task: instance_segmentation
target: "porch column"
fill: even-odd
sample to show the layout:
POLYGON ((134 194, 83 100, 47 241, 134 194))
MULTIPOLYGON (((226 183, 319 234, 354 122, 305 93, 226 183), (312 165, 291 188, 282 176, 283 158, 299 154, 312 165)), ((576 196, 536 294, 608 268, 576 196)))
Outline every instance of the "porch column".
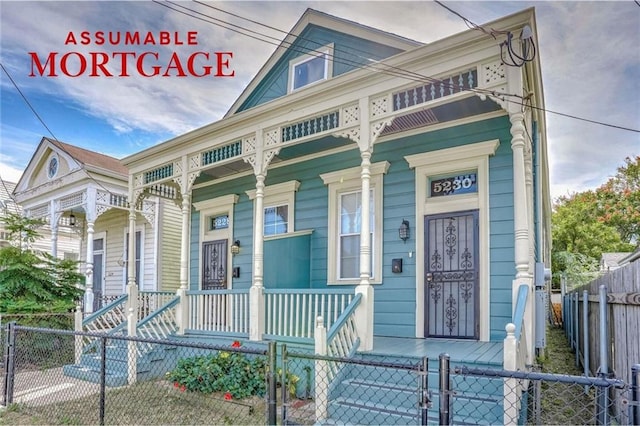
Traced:
POLYGON ((59 227, 58 224, 58 220, 61 214, 57 212, 57 204, 55 200, 51 200, 49 209, 50 211, 50 219, 49 217, 51 232, 51 254, 54 258, 57 257, 57 251, 58 231, 59 227))
POLYGON ((511 127, 510 130, 512 137, 511 145, 513 158, 513 180, 514 202, 514 223, 515 245, 515 256, 516 278, 529 278, 529 237, 527 205, 527 190, 525 172, 525 157, 524 153, 525 145, 525 135, 524 115, 522 112, 510 114, 511 127))
POLYGON ((132 201, 130 206, 129 213, 128 246, 127 255, 127 286, 126 291, 128 298, 126 306, 127 313, 132 312, 134 313, 133 317, 137 322, 138 300, 138 287, 136 283, 136 251, 135 247, 136 235, 136 213, 135 208, 136 202, 132 201))
POLYGON ((360 129, 358 142, 361 158, 361 201, 360 258, 360 281, 354 293, 361 294, 362 300, 355 313, 355 319, 358 335, 361 341, 359 349, 365 351, 373 349, 374 300, 374 291, 370 282, 371 276, 370 266, 371 262, 370 213, 370 168, 374 137, 380 132, 374 132, 370 123, 369 104, 369 98, 363 98, 359 100, 360 120, 360 129))
POLYGON ((512 136, 511 144, 513 159, 514 222, 515 250, 514 255, 515 259, 516 277, 512 284, 512 305, 515 309, 518 289, 521 284, 525 284, 529 287, 529 291, 525 313, 526 335, 528 352, 527 357, 527 363, 532 363, 533 359, 534 327, 534 306, 533 281, 530 266, 530 252, 529 239, 530 241, 528 191, 525 164, 525 149, 526 145, 524 112, 509 113, 511 125, 510 131, 512 136))
POLYGON ((180 297, 180 302, 177 314, 178 320, 179 334, 184 334, 188 326, 188 320, 189 316, 187 296, 189 277, 189 239, 190 227, 191 205, 191 195, 188 191, 182 194, 182 206, 181 210, 182 218, 180 261, 180 286, 176 294, 180 297))
POLYGON ((250 340, 261 340, 264 333, 264 293, 263 282, 264 256, 263 252, 264 242, 263 233, 264 235, 264 188, 265 174, 259 172, 256 176, 255 210, 254 227, 253 256, 253 280, 250 292, 250 315, 249 320, 250 336, 250 340))
POLYGON ((94 305, 93 280, 93 271, 94 267, 93 262, 93 248, 94 226, 94 222, 87 215, 86 242, 86 259, 85 274, 86 278, 85 283, 85 292, 84 303, 85 313, 92 313, 94 305))
POLYGON ((374 313, 373 309, 374 295, 374 291, 370 281, 371 248, 370 227, 370 163, 371 151, 361 152, 362 163, 361 164, 361 218, 360 241, 360 281, 354 293, 362 295, 362 300, 360 305, 355 314, 355 319, 358 331, 358 335, 361 339, 360 348, 365 351, 373 349, 373 333, 374 313))

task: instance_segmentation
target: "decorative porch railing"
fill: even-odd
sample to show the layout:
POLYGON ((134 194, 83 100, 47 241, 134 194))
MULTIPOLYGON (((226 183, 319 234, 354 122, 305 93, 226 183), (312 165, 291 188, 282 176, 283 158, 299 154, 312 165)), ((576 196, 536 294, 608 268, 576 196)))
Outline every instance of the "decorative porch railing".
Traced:
POLYGON ((126 308, 128 297, 126 294, 120 296, 113 301, 87 317, 82 320, 80 326, 76 325, 76 327, 81 329, 76 331, 82 331, 96 333, 106 333, 121 329, 125 327, 127 320, 127 315, 126 308))
POLYGON ((175 298, 176 296, 175 292, 167 291, 142 291, 138 293, 137 301, 138 311, 137 320, 140 321, 149 316, 175 298))
POLYGON ((317 317, 315 336, 315 354, 326 358, 315 360, 315 371, 316 419, 327 419, 329 387, 344 365, 331 360, 337 358, 351 358, 357 350, 360 342, 357 332, 355 318, 356 310, 362 299, 362 294, 356 294, 328 331, 324 325, 324 320, 321 316, 317 317))
MULTIPOLYGON (((180 298, 174 295, 172 299, 160 307, 151 314, 138 323, 135 332, 136 336, 149 339, 159 340, 163 340, 176 333, 178 329, 176 313, 175 307, 179 304, 180 298)), ((151 351, 154 345, 146 343, 137 343, 137 355, 141 356, 151 351)))
MULTIPOLYGON (((516 305, 513 316, 513 322, 506 325, 507 336, 504 341, 504 369, 512 371, 525 371, 527 367, 526 360, 528 350, 527 345, 525 317, 529 287, 526 285, 521 285, 518 290, 516 305)), ((519 418, 521 395, 523 391, 529 385, 525 381, 513 378, 506 378, 504 381, 504 419, 513 422, 519 418)))
POLYGON ((293 290, 289 289, 285 290, 265 289, 265 335, 297 339, 314 339, 316 319, 321 316, 325 322, 325 326, 328 330, 339 318, 354 298, 354 293, 351 289, 347 290, 336 290, 328 289, 320 290, 298 289, 293 290))
POLYGON ((224 290, 191 291, 187 292, 189 307, 189 312, 188 329, 200 331, 233 333, 243 337, 247 337, 249 333, 249 289, 243 289, 241 290, 230 289, 224 290))

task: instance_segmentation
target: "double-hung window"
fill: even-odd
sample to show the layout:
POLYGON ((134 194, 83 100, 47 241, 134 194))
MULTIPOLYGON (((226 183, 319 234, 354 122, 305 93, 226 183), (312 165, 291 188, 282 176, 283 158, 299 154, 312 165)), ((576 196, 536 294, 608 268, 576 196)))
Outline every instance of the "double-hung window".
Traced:
MULTIPOLYGON (((266 237, 294 232, 294 215, 295 193, 298 189, 300 183, 296 180, 268 186, 264 187, 263 206, 263 235, 266 237)), ((255 201, 256 190, 250 190, 246 192, 250 199, 255 201)))
MULTIPOLYGON (((360 280, 360 252, 363 211, 362 210, 362 182, 360 177, 361 167, 350 168, 320 175, 324 182, 328 187, 328 203, 329 207, 328 232, 328 283, 333 284, 357 284, 360 280)), ((382 283, 382 238, 383 176, 389 168, 389 162, 381 162, 370 165, 369 222, 370 250, 371 255, 369 268, 372 283, 382 283)))

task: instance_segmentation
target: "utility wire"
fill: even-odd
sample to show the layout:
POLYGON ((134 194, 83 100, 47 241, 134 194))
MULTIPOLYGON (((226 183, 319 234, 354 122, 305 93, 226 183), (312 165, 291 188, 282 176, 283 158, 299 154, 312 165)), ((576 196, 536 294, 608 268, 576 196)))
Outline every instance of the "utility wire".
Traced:
MULTIPOLYGON (((321 54, 326 54, 326 53, 320 50, 295 46, 291 42, 287 42, 262 33, 244 28, 232 23, 227 22, 203 13, 175 3, 168 0, 164 2, 153 0, 154 3, 175 11, 200 20, 229 30, 278 47, 283 45, 295 52, 306 54, 314 53, 321 54), (233 27, 235 27, 278 41, 276 42, 268 41, 252 35, 249 35, 233 27), (199 15, 195 16, 182 10, 166 5, 166 2, 199 15), (224 23, 224 25, 200 17, 204 16, 215 21, 224 23)), ((403 78, 422 83, 426 82, 436 84, 441 84, 446 87, 452 89, 458 89, 458 87, 451 85, 445 80, 441 80, 410 71, 381 62, 365 63, 354 61, 347 58, 339 58, 335 56, 335 52, 343 53, 347 56, 355 56, 369 62, 373 61, 369 58, 361 55, 354 54, 353 51, 359 51, 365 53, 371 53, 366 51, 355 48, 349 51, 345 51, 338 48, 334 48, 334 54, 328 54, 326 55, 332 59, 334 63, 349 65, 360 69, 364 68, 369 69, 389 75, 403 78)), ((499 94, 493 91, 480 88, 468 88, 463 91, 470 91, 486 95, 517 97, 522 99, 522 96, 502 93, 499 94)), ((206 4, 205 6, 224 12, 256 24, 287 34, 290 34, 283 30, 260 23, 206 4)), ((307 39, 303 37, 291 34, 296 39, 318 44, 317 42, 307 39)))
POLYGON ((50 134, 56 143, 56 147, 75 160, 86 172, 89 179, 105 191, 111 195, 117 196, 121 196, 121 194, 115 194, 108 189, 101 183, 94 178, 89 171, 86 170, 83 162, 76 160, 74 156, 67 151, 63 144, 54 134, 36 110, 17 84, 3 64, 0 61, 0 66, 24 101, 43 126, 50 134))
MULTIPOLYGON (((581 117, 574 115, 535 106, 528 102, 523 96, 515 94, 498 93, 494 91, 477 88, 468 88, 463 90, 487 95, 491 95, 503 100, 507 97, 513 98, 507 101, 525 107, 529 107, 536 110, 594 124, 632 132, 640 133, 640 129, 636 129, 581 117), (512 99, 518 97, 521 101, 512 99)), ((447 82, 380 62, 376 63, 398 72, 382 70, 363 63, 337 58, 333 54, 334 62, 355 66, 357 68, 371 68, 376 71, 395 76, 403 77, 421 83, 434 83, 443 84, 447 87, 452 87, 447 82)), ((436 0, 435 2, 457 16, 464 20, 470 28, 480 31, 495 38, 496 34, 501 35, 508 34, 508 31, 496 30, 492 28, 490 31, 468 19, 452 9, 446 6, 441 2, 436 0)), ((227 14, 284 34, 290 34, 286 31, 243 16, 199 1, 192 0, 196 3, 227 14)), ((223 26, 223 28, 242 34, 234 29, 235 25, 185 7, 181 7, 212 19, 223 22, 231 27, 223 26)), ((303 53, 310 52, 294 47, 292 43, 288 43, 288 47, 293 47, 293 50, 303 53)), ((299 40, 312 41, 296 35, 291 35, 299 40)), ((257 31, 251 31, 255 34, 259 34, 274 39, 274 37, 263 34, 257 31)), ((272 44, 277 44, 255 37, 251 37, 257 40, 272 44)), ((215 25, 222 26, 201 18, 195 17, 205 22, 215 25)), ((187 13, 169 7, 169 9, 175 10, 188 16, 193 16, 187 13)), ((167 7, 164 3, 157 0, 152 0, 158 4, 167 7)), ((363 50, 353 49, 365 53, 370 53, 363 50)), ((369 59, 359 55, 354 55, 364 59, 369 59)), ((168 4, 173 2, 167 0, 168 4)), ((283 40, 281 44, 286 44, 283 40)))

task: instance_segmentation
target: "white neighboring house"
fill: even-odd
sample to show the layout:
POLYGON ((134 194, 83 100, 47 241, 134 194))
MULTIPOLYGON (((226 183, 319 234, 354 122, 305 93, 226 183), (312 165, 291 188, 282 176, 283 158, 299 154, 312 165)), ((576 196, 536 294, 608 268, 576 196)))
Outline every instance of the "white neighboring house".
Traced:
MULTIPOLYGON (((13 243, 10 239, 9 234, 5 227, 4 217, 10 213, 22 214, 22 207, 14 201, 13 193, 17 183, 2 181, 0 184, 0 248, 13 243)), ((64 225, 59 226, 57 240, 57 257, 62 258, 75 260, 79 259, 80 247, 80 238, 74 228, 64 225)), ((51 229, 48 225, 39 229, 40 238, 33 242, 30 247, 35 250, 51 254, 51 229)))
MULTIPOLYGON (((41 141, 22 176, 13 191, 15 200, 22 208, 25 216, 45 218, 48 251, 55 256, 62 257, 76 252, 88 284, 85 299, 85 313, 94 311, 110 300, 125 293, 127 248, 126 240, 129 231, 128 170, 118 159, 44 137, 41 141), (67 238, 77 245, 75 250, 67 251, 67 238)), ((135 209, 136 255, 136 280, 141 291, 173 290, 178 286, 179 268, 174 251, 177 245, 171 243, 172 237, 179 241, 180 227, 179 210, 174 203, 151 195, 135 209)))

